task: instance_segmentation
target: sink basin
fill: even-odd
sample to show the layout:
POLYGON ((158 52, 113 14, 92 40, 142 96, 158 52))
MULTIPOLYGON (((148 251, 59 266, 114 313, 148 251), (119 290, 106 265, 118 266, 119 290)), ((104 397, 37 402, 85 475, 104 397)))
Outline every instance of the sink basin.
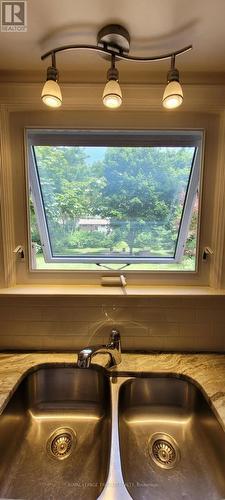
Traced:
POLYGON ((225 434, 201 390, 187 379, 157 374, 138 377, 127 376, 108 377, 106 370, 95 367, 84 369, 67 366, 42 366, 29 373, 20 384, 0 417, 0 450, 1 456, 0 479, 0 498, 24 500, 83 500, 131 500, 218 500, 225 499, 225 434))
POLYGON ((0 498, 41 500, 84 499, 96 499, 102 491, 108 474, 110 447, 111 425, 111 413, 109 379, 101 370, 95 369, 81 370, 74 367, 57 367, 42 367, 27 375, 15 392, 0 418, 0 452, 1 456, 0 479, 0 498))
POLYGON ((127 380, 121 386, 119 394, 119 433, 122 474, 127 490, 133 499, 150 500, 220 500, 225 498, 225 434, 202 392, 192 382, 170 376, 152 376, 127 380))

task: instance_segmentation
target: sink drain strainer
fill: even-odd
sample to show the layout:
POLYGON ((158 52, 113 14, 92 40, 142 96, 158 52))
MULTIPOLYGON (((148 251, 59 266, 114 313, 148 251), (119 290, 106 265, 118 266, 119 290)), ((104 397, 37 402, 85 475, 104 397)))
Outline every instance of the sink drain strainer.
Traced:
POLYGON ((155 463, 162 468, 166 469, 170 469, 174 468, 180 459, 180 452, 177 444, 175 440, 170 435, 163 433, 155 433, 151 438, 149 444, 149 452, 150 456, 155 463))
POLYGON ((67 428, 59 428, 50 436, 47 442, 47 451, 49 455, 53 458, 60 460, 64 459, 69 457, 74 447, 76 441, 76 437, 74 433, 71 429, 67 428))

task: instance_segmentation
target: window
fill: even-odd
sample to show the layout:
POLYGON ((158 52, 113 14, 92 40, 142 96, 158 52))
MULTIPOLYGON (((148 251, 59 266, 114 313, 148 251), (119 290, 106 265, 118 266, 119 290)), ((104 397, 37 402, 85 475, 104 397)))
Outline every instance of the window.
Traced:
POLYGON ((197 263, 199 208, 199 194, 202 133, 190 131, 137 131, 88 131, 54 130, 28 130, 29 164, 29 206, 30 250, 33 269, 98 269, 101 265, 115 270, 124 267, 133 270, 178 270, 195 271, 197 263))

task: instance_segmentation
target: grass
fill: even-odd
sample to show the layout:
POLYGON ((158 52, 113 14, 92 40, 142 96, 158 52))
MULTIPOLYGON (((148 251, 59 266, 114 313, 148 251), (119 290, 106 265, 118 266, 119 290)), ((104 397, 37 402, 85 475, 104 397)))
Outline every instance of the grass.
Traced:
MULTIPOLYGON (((195 271, 195 258, 193 257, 184 256, 181 263, 177 264, 133 264, 128 266, 125 270, 131 270, 160 271, 195 271)), ((41 270, 85 270, 100 270, 99 266, 93 263, 89 263, 85 264, 81 263, 45 263, 43 254, 37 254, 36 258, 36 262, 37 266, 36 269, 41 270)), ((121 266, 118 264, 108 264, 111 269, 117 270, 121 266)))

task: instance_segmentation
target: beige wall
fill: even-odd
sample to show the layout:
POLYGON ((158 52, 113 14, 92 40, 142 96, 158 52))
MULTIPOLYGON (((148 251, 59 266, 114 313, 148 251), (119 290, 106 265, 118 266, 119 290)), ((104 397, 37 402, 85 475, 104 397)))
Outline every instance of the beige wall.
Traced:
POLYGON ((148 351, 155 350, 178 351, 225 351, 225 297, 167 297, 133 298, 126 297, 114 298, 77 298, 69 296, 65 298, 59 297, 0 297, 0 350, 7 350, 11 349, 20 350, 77 350, 91 343, 106 343, 111 327, 117 327, 121 331, 123 350, 143 350, 148 351))
POLYGON ((100 282, 101 272, 64 273, 44 272, 28 273, 27 223, 25 206, 26 202, 24 156, 24 127, 43 127, 68 127, 80 129, 140 129, 203 129, 205 133, 204 172, 203 183, 201 230, 198 274, 190 273, 157 273, 125 271, 130 284, 159 284, 178 284, 183 285, 188 284, 205 285, 209 284, 210 259, 203 263, 201 257, 205 246, 212 247, 214 206, 215 196, 215 186, 217 171, 217 160, 219 125, 219 114, 195 113, 181 113, 175 112, 171 114, 159 112, 123 112, 109 114, 97 110, 95 111, 80 111, 74 112, 62 111, 56 113, 48 112, 35 112, 11 113, 9 122, 12 148, 12 172, 14 213, 13 218, 15 222, 15 246, 22 244, 25 249, 26 259, 17 265, 17 283, 74 284, 84 283, 88 284, 100 282))
POLYGON ((23 135, 23 126, 35 126, 91 128, 192 128, 203 128, 206 132, 205 169, 200 238, 199 269, 198 274, 173 273, 173 277, 169 274, 145 273, 140 276, 129 274, 129 284, 134 285, 138 284, 153 285, 208 285, 214 288, 221 288, 225 286, 222 280, 222 274, 225 243, 225 179, 223 166, 225 155, 224 141, 225 119, 224 103, 225 87, 221 82, 199 84, 189 83, 185 85, 185 101, 181 110, 168 113, 162 110, 160 98, 164 84, 125 85, 124 91, 126 95, 125 104, 122 109, 112 113, 104 110, 99 98, 102 88, 100 84, 64 84, 63 89, 64 100, 62 110, 58 111, 45 110, 40 100, 41 84, 18 83, 1 83, 0 107, 1 129, 1 147, 0 190, 4 195, 0 197, 0 205, 4 219, 3 229, 0 233, 4 242, 5 271, 1 273, 3 286, 8 287, 14 286, 16 282, 22 284, 81 284, 99 284, 101 273, 91 275, 66 273, 60 275, 56 273, 29 273, 27 253, 27 232, 23 135), (25 259, 22 263, 12 252, 19 243, 25 247, 25 259), (203 263, 201 257, 205 246, 210 246, 215 254, 203 263), (224 223, 221 225, 221 217, 224 213, 224 223))
MULTIPOLYGON (((60 124, 75 127, 121 127, 126 126, 142 128, 174 127, 201 128, 206 129, 206 168, 208 172, 208 180, 203 182, 203 220, 201 230, 202 245, 212 246, 214 253, 212 259, 201 265, 205 279, 203 284, 210 278, 209 283, 212 287, 225 288, 225 253, 224 249, 225 207, 225 168, 224 164, 225 152, 225 120, 224 101, 225 89, 224 85, 191 85, 185 87, 185 104, 182 112, 162 113, 155 103, 159 102, 162 91, 161 86, 142 86, 137 89, 132 86, 125 88, 128 103, 124 111, 108 114, 96 107, 96 102, 103 88, 69 85, 64 88, 65 104, 62 113, 48 111, 40 113, 40 85, 2 85, 0 98, 1 106, 1 122, 4 132, 1 147, 3 154, 0 176, 0 191, 1 195, 8 190, 5 196, 1 196, 0 205, 3 211, 13 184, 14 194, 8 208, 13 212, 4 218, 4 229, 2 233, 0 224, 0 274, 8 287, 14 285, 11 271, 15 262, 12 251, 16 245, 22 243, 27 249, 27 232, 25 212, 25 183, 23 137, 23 126, 56 126, 60 124), (1 242, 4 241, 4 250, 8 263, 8 269, 4 272, 1 242), (7 220, 14 220, 18 213, 22 214, 14 228, 7 224, 7 220), (11 131, 11 148, 7 147, 11 131), (224 281, 220 278, 223 269, 224 281)), ((0 350, 18 349, 59 350, 77 350, 89 344, 107 341, 109 331, 114 326, 121 330, 124 350, 225 351, 225 296, 204 296, 131 298, 126 296, 122 297, 75 298, 68 297, 0 296, 0 350)), ((62 280, 53 273, 50 278, 41 273, 38 279, 33 276, 28 278, 28 283, 36 282, 48 284, 52 281, 57 284, 64 282, 74 284, 70 273, 62 280)), ((18 282, 25 283, 28 267, 27 260, 21 264, 17 262, 18 282)), ((164 284, 171 284, 171 278, 164 278, 164 284)), ((158 282, 158 278, 154 277, 154 284, 158 282)), ((92 282, 88 277, 87 284, 92 282)))

